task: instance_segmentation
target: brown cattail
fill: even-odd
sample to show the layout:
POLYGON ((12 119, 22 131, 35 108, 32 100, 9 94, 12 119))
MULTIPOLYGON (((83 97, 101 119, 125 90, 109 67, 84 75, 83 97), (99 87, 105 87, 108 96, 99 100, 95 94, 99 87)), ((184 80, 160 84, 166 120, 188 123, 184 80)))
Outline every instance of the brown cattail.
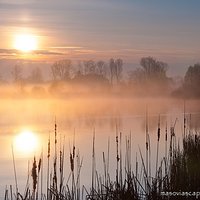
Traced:
POLYGON ((57 129, 56 118, 55 121, 55 144, 57 144, 57 129))
POLYGON ((37 165, 36 160, 34 155, 34 160, 32 170, 32 174, 31 175, 33 179, 33 192, 35 192, 37 184, 37 165))
POLYGON ((71 170, 73 173, 74 169, 74 159, 72 154, 70 152, 70 162, 71 170))
POLYGON ((38 174, 39 174, 41 167, 42 159, 40 158, 38 165, 38 174))
POLYGON ((73 158, 75 158, 75 146, 73 146, 73 158))
POLYGON ((60 149, 60 174, 62 170, 62 151, 60 149))
POLYGON ((158 142, 160 139, 160 114, 159 116, 158 127, 157 138, 158 142))
POLYGON ((119 162, 120 158, 119 159, 118 147, 119 139, 118 141, 118 136, 116 136, 116 140, 117 148, 117 162, 119 162))
POLYGON ((50 139, 49 137, 48 144, 48 153, 47 157, 50 158, 50 139))

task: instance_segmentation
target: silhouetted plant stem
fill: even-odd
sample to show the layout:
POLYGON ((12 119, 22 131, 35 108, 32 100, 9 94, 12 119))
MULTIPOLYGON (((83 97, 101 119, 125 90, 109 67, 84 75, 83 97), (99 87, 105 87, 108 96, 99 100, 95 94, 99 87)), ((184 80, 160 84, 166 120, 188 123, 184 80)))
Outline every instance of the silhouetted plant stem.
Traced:
POLYGON ((157 147, 156 160, 156 176, 155 176, 157 179, 158 173, 157 175, 158 171, 158 160, 159 148, 160 134, 160 116, 159 114, 158 124, 157 137, 157 147))
POLYGON ((148 125, 148 107, 146 107, 146 180, 147 178, 146 183, 146 191, 148 191, 148 187, 147 186, 149 179, 149 163, 148 158, 149 144, 149 140, 148 125))
POLYGON ((13 192, 12 185, 10 185, 10 199, 13 200, 13 192))
MULTIPOLYGON (((56 192, 57 190, 57 130, 56 117, 55 119, 55 133, 54 131, 55 135, 55 142, 54 146, 55 144, 55 148, 54 163, 54 168, 53 183, 53 188, 56 192)), ((57 197, 56 198, 57 200, 57 197)))
POLYGON ((47 196, 47 200, 49 199, 49 187, 50 189, 49 180, 49 171, 50 157, 50 135, 49 133, 48 146, 47 161, 47 188, 46 192, 47 196))
POLYGON ((183 135, 184 139, 186 135, 186 119, 185 106, 185 99, 184 102, 184 114, 183 118, 184 116, 183 121, 183 127, 184 125, 183 130, 184 128, 183 132, 184 131, 183 135))
POLYGON ((96 168, 95 163, 95 131, 94 129, 93 136, 92 151, 92 198, 94 196, 94 192, 95 188, 94 189, 95 179, 96 168))
POLYGON ((119 171, 120 175, 119 173, 120 185, 120 189, 122 186, 122 134, 120 131, 120 173, 119 171))
POLYGON ((18 200, 18 189, 17 176, 16 167, 15 163, 15 159, 13 146, 12 144, 12 154, 13 162, 14 174, 15 180, 16 192, 17 200, 18 200))
POLYGON ((117 153, 116 158, 116 162, 117 166, 116 173, 116 179, 117 189, 119 186, 119 176, 118 178, 119 172, 119 159, 120 161, 119 154, 119 147, 117 146, 119 146, 118 131, 117 124, 116 127, 116 155, 117 153))

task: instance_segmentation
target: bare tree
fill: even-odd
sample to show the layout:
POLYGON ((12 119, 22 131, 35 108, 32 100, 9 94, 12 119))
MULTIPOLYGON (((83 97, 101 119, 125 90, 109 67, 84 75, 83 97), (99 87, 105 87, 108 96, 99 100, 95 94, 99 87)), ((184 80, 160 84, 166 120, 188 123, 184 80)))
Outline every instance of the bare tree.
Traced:
POLYGON ((65 59, 67 60, 63 60, 57 61, 51 66, 51 72, 54 80, 66 80, 71 78, 71 70, 72 64, 71 60, 65 59))
POLYGON ((107 73, 107 67, 105 62, 101 60, 96 63, 97 68, 97 72, 98 74, 104 76, 102 77, 106 77, 107 73))
POLYGON ((151 57, 145 57, 141 59, 140 63, 141 67, 129 72, 129 84, 134 87, 139 93, 148 94, 165 94, 170 91, 170 80, 167 76, 166 74, 167 68, 167 64, 161 61, 157 61, 157 60, 151 57))
POLYGON ((19 82, 22 78, 22 69, 21 65, 15 65, 12 70, 11 73, 13 77, 14 82, 19 82))
POLYGON ((140 68, 136 68, 135 70, 129 72, 128 75, 129 84, 134 85, 140 85, 144 80, 145 79, 144 70, 140 68))
POLYGON ((111 57, 109 66, 110 68, 111 83, 112 85, 115 79, 116 81, 116 82, 118 85, 122 77, 123 67, 123 60, 119 58, 120 59, 115 60, 112 58, 111 57))
POLYGON ((111 84, 113 84, 113 82, 115 74, 115 62, 113 58, 111 58, 110 61, 109 65, 110 71, 111 84))
POLYGON ((153 80, 162 80, 166 79, 166 73, 168 66, 167 64, 161 61, 157 61, 157 60, 151 57, 145 57, 141 59, 140 64, 142 67, 144 71, 144 73, 147 79, 152 81, 153 80))
POLYGON ((119 60, 118 58, 115 62, 115 71, 117 83, 119 83, 122 77, 123 65, 123 60, 119 58, 119 60))
POLYGON ((200 86, 200 64, 198 63, 193 66, 189 66, 186 73, 184 78, 184 82, 183 84, 185 92, 190 95, 193 96, 199 97, 200 95, 199 84, 200 86))
POLYGON ((30 81, 33 82, 39 83, 43 81, 43 77, 42 72, 40 68, 37 67, 33 69, 29 78, 30 81))
POLYGON ((96 70, 96 63, 92 60, 86 60, 88 61, 84 61, 83 64, 84 64, 84 68, 85 74, 95 74, 96 70))

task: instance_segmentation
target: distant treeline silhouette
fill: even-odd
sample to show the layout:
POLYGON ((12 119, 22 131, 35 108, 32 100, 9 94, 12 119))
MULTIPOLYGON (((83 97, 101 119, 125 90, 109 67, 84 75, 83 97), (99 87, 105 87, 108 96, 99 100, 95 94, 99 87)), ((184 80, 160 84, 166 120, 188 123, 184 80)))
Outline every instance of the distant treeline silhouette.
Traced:
MULTIPOLYGON (((194 64, 194 66, 189 66, 183 78, 178 80, 167 75, 168 64, 162 61, 157 60, 152 57, 143 57, 140 61, 140 66, 125 73, 124 67, 124 63, 121 58, 115 59, 111 58, 108 63, 102 60, 97 61, 91 60, 80 61, 75 65, 70 59, 60 60, 55 62, 50 66, 49 73, 44 74, 41 68, 37 67, 31 70, 29 76, 24 77, 22 65, 17 64, 13 67, 11 72, 12 78, 12 82, 18 85, 20 85, 21 91, 24 91, 24 86, 32 84, 36 84, 33 89, 34 92, 43 91, 42 84, 46 83, 50 84, 49 91, 55 93, 69 93, 65 86, 73 88, 69 91, 76 91, 77 93, 86 91, 89 92, 100 91, 109 92, 117 92, 129 95, 149 96, 150 95, 171 95, 177 97, 183 97, 187 98, 192 97, 200 97, 200 91, 198 87, 200 83, 200 64, 194 64), (50 75, 52 79, 47 81, 45 77, 50 75)), ((6 82, 1 75, 1 83, 6 83, 6 82)))

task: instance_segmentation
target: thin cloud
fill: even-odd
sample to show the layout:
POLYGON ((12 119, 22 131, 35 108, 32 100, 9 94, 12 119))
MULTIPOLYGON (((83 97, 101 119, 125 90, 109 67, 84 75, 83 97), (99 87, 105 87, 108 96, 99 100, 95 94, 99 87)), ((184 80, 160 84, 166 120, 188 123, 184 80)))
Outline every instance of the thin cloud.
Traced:
POLYGON ((0 54, 17 54, 18 52, 18 50, 12 49, 0 49, 0 54))
POLYGON ((36 50, 26 53, 20 51, 15 49, 0 49, 0 55, 5 55, 3 56, 8 55, 6 56, 13 55, 18 55, 25 54, 40 55, 64 55, 63 53, 51 51, 45 50, 36 50))
POLYGON ((79 46, 52 46, 54 47, 50 47, 50 49, 83 49, 83 47, 79 46))
POLYGON ((46 50, 37 50, 33 51, 34 54, 43 55, 65 55, 62 53, 58 52, 54 52, 46 50))

